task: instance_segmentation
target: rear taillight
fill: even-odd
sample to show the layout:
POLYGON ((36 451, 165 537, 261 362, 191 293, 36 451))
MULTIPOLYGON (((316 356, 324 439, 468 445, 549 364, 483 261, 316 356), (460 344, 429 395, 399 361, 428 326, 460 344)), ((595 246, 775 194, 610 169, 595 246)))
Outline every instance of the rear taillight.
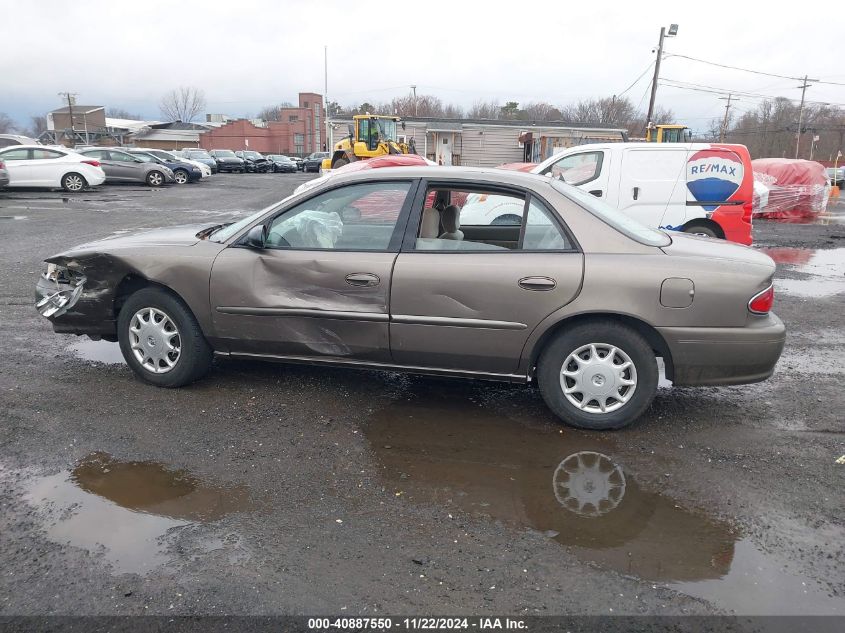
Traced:
POLYGON ((755 314, 765 315, 771 311, 774 300, 774 288, 772 284, 769 287, 751 298, 748 304, 749 311, 755 314))
POLYGON ((80 162, 96 167, 100 167, 100 162, 96 160, 85 160, 80 162))
POLYGON ((1 159, 0 161, 0 169, 5 169, 5 165, 3 161, 1 159))

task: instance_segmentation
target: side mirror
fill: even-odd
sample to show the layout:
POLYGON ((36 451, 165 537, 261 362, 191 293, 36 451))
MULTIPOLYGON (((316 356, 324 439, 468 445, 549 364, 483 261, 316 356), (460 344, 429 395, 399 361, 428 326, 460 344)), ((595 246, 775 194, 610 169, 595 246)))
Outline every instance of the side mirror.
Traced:
POLYGON ((266 241, 266 228, 262 223, 251 228, 245 237, 244 244, 248 247, 258 249, 264 249, 266 241))
POLYGON ((350 138, 354 138, 354 128, 352 124, 349 124, 348 127, 348 133, 350 138))

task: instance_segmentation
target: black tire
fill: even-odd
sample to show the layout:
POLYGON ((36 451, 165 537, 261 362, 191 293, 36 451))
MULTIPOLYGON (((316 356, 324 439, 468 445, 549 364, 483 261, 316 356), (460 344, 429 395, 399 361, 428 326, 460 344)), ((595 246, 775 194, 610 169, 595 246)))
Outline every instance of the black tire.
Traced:
POLYGON ((120 310, 117 321, 119 345, 126 362, 139 378, 151 384, 162 387, 178 387, 194 382, 206 374, 211 367, 213 354, 194 315, 182 300, 167 290, 156 287, 147 287, 136 292, 127 299, 120 310), (144 367, 136 357, 131 345, 129 328, 136 313, 147 308, 153 308, 165 314, 175 325, 180 344, 180 352, 175 365, 164 373, 156 373, 144 367))
MULTIPOLYGON (((537 376, 541 394, 548 407, 562 420, 568 424, 580 428, 594 430, 618 429, 633 423, 647 408, 653 400, 658 385, 658 370, 655 354, 645 338, 636 331, 620 323, 608 320, 599 320, 583 323, 565 329, 551 340, 539 357, 537 376), (585 411, 571 402, 564 393, 561 380, 564 361, 579 348, 591 344, 601 344, 615 347, 630 359, 636 372, 636 383, 628 400, 614 410, 606 413, 585 411)), ((597 406, 589 404, 598 400, 587 400, 586 407, 597 406)), ((588 396, 582 393, 581 402, 588 396)), ((577 391, 572 397, 577 399, 577 391)))
POLYGON ((189 174, 186 170, 182 169, 178 169, 174 171, 174 179, 177 184, 184 184, 188 183, 190 178, 189 174))
POLYGON ((166 183, 166 179, 163 173, 157 170, 151 170, 146 177, 146 184, 151 187, 157 187, 162 186, 166 183))
POLYGON ((88 185, 87 181, 82 175, 75 172, 69 172, 62 177, 61 182, 62 189, 70 193, 76 193, 84 190, 88 185))
POLYGON ((721 236, 713 227, 702 223, 692 223, 683 228, 683 232, 691 234, 702 235, 713 238, 721 239, 721 236))
POLYGON ((334 163, 332 165, 332 169, 336 169, 346 165, 349 164, 349 160, 345 157, 341 157, 337 159, 336 159, 334 163))

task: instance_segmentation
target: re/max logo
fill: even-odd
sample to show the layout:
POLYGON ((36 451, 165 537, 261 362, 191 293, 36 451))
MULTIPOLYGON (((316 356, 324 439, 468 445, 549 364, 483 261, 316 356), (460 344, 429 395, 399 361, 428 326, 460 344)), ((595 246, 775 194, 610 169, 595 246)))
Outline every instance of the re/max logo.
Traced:
POLYGON ((698 175, 706 173, 714 173, 725 174, 731 176, 736 176, 736 167, 729 167, 725 165, 713 164, 705 164, 701 165, 694 165, 690 167, 690 175, 698 175))

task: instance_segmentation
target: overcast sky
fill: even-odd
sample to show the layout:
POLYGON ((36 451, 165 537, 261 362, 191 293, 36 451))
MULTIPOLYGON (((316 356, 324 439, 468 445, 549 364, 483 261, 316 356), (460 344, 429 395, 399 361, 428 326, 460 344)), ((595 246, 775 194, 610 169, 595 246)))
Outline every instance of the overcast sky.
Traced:
MULTIPOLYGON (((793 4, 779 8, 777 3, 739 0, 695 2, 507 1, 333 1, 105 0, 0 0, 0 110, 26 126, 30 116, 61 106, 59 91, 78 92, 77 103, 122 108, 151 119, 160 118, 158 103, 162 94, 180 84, 204 89, 209 111, 237 116, 254 114, 265 105, 296 100, 297 91, 323 92, 323 45, 328 44, 328 96, 344 105, 386 100, 409 92, 412 83, 422 92, 468 107, 476 100, 546 101, 558 106, 581 99, 622 93, 650 64, 661 26, 679 23, 679 36, 665 40, 667 52, 784 75, 845 82, 845 55, 835 53, 842 38, 841 13, 832 3, 793 4)), ((799 98, 796 81, 734 71, 670 56, 663 63, 660 77, 720 88, 799 98)), ((657 105, 673 109, 679 121, 701 130, 725 112, 719 95, 659 86, 657 105)), ((845 86, 815 85, 808 90, 808 100, 845 104, 845 86)), ((625 94, 645 110, 651 70, 625 94)), ((735 113, 754 108, 758 99, 742 96, 735 113)))

